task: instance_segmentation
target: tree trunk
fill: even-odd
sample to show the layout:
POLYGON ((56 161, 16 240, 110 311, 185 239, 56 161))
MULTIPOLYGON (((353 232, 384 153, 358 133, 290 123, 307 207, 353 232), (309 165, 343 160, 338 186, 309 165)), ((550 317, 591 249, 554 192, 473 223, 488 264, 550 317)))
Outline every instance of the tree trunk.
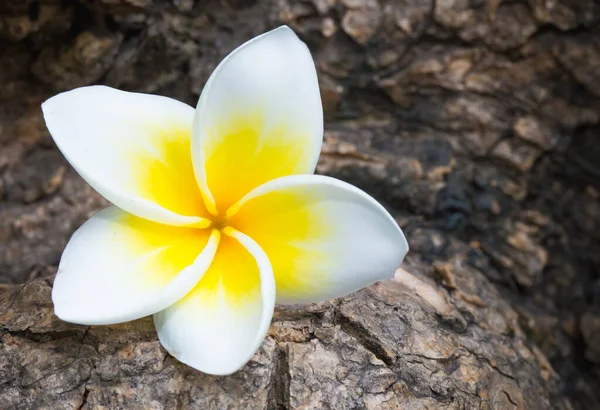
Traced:
POLYGON ((6 286, 0 298, 0 408, 137 408, 468 408, 600 408, 600 98, 600 2, 593 0, 247 0, 18 0, 0 3, 0 279, 6 286), (159 346, 150 319, 123 325, 90 328, 65 324, 53 316, 50 295, 51 278, 70 234, 91 214, 108 204, 76 175, 54 146, 41 118, 40 102, 57 92, 98 82, 123 89, 167 95, 194 105, 210 73, 224 56, 246 40, 280 24, 290 25, 309 46, 317 65, 326 116, 325 140, 318 171, 356 184, 383 202, 405 230, 412 249, 395 279, 324 305, 278 309, 269 336, 251 363, 232 377, 207 377, 175 361, 159 346))

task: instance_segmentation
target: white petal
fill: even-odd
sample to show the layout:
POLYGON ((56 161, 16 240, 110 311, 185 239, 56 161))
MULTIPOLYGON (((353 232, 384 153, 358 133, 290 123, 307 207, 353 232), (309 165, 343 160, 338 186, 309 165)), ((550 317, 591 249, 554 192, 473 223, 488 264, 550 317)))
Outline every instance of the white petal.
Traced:
POLYGON ((222 61, 210 78, 202 92, 196 111, 192 139, 194 169, 208 208, 224 211, 232 204, 252 189, 272 179, 287 175, 313 173, 321 150, 323 127, 323 114, 315 66, 308 49, 288 27, 283 26, 255 38, 236 49, 222 61))
POLYGON ((183 299, 153 317, 161 343, 169 353, 185 364, 209 374, 220 375, 230 374, 241 368, 252 356, 260 346, 268 330, 273 313, 275 298, 275 285, 269 260, 259 246, 250 238, 230 228, 226 228, 214 261, 209 270, 197 286, 183 299))
POLYGON ((168 226, 141 219, 125 212, 116 207, 110 207, 96 214, 77 230, 69 242, 62 256, 57 275, 54 282, 52 296, 56 315, 64 321, 81 324, 110 324, 132 320, 160 311, 180 299, 195 286, 211 264, 221 236, 218 231, 168 226))
POLYGON ((227 212, 231 226, 253 238, 267 254, 272 264, 276 282, 278 303, 304 303, 321 301, 345 295, 377 281, 392 277, 408 251, 408 245, 401 229, 385 209, 371 197, 359 189, 341 181, 323 176, 310 175, 285 177, 266 183, 250 193, 227 212))
POLYGON ((42 105, 45 121, 54 141, 70 163, 89 184, 112 203, 135 215, 158 222, 174 225, 191 225, 200 223, 200 216, 205 216, 206 212, 196 183, 191 160, 190 137, 194 109, 186 104, 165 97, 126 92, 102 86, 93 86, 74 89, 51 98, 42 105))

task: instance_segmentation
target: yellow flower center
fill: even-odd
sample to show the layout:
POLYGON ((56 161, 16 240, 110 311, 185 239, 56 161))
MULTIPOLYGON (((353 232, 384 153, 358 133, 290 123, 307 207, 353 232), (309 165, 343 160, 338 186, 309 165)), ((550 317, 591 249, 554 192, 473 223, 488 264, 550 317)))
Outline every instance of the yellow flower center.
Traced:
POLYGON ((220 231, 229 226, 230 226, 229 219, 224 213, 222 215, 221 213, 217 215, 211 215, 208 219, 212 220, 211 221, 211 227, 220 231))

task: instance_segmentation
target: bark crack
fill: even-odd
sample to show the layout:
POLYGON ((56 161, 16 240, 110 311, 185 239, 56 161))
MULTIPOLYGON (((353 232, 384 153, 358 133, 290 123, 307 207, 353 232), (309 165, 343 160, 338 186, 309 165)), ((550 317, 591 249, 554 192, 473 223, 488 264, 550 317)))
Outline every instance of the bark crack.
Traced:
POLYGON ((271 377, 269 396, 268 399, 270 408, 278 410, 286 410, 290 408, 290 382, 289 361, 287 349, 287 344, 277 345, 274 357, 275 363, 273 373, 271 377))
POLYGON ((335 316, 335 323, 339 325, 342 331, 343 331, 355 339, 360 344, 377 358, 391 368, 394 364, 395 358, 389 355, 386 351, 385 347, 375 338, 371 336, 369 331, 360 324, 347 317, 337 310, 335 316))
POLYGON ((90 390, 86 387, 88 386, 84 386, 84 391, 82 397, 82 401, 78 409, 79 410, 83 409, 86 405, 87 403, 87 399, 90 392, 90 390))

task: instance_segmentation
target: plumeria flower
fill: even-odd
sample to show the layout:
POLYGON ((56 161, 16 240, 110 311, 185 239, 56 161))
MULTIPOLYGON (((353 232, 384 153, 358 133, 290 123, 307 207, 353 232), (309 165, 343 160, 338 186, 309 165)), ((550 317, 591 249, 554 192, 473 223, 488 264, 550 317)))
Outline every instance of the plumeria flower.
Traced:
POLYGON ((178 360, 204 372, 221 375, 239 370, 259 348, 268 330, 275 304, 311 303, 336 298, 393 275, 409 249, 405 237, 393 218, 371 197, 351 185, 329 177, 313 175, 322 144, 323 116, 316 72, 309 50, 288 27, 280 27, 243 44, 220 63, 206 84, 196 109, 166 97, 125 92, 102 86, 81 87, 48 99, 42 107, 46 124, 56 144, 78 173, 113 205, 93 216, 73 234, 62 256, 52 293, 56 316, 68 322, 90 325, 121 323, 152 314, 161 344, 178 360))

